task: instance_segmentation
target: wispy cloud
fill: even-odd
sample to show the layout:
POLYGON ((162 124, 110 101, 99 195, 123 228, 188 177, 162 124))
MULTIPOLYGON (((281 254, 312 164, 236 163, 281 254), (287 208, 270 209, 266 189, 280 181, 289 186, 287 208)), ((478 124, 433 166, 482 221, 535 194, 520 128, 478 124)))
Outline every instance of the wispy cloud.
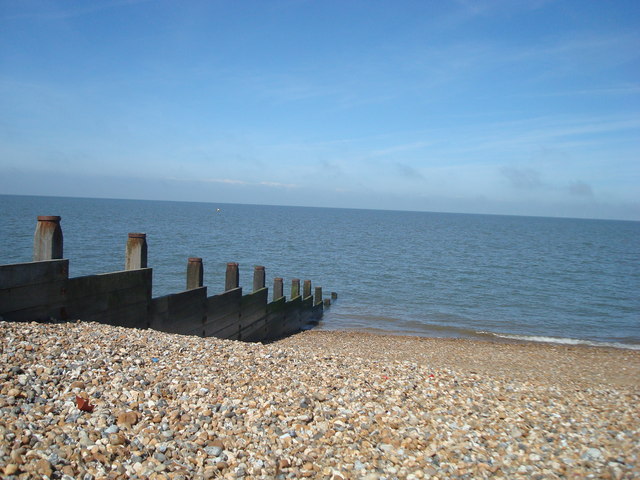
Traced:
POLYGON ((234 185, 249 185, 249 182, 239 180, 229 179, 216 179, 208 178, 206 179, 202 179, 199 181, 210 183, 218 183, 234 185))
POLYGON ((259 185, 278 188, 285 188, 290 189, 295 188, 299 188, 299 185, 295 184, 291 184, 275 182, 260 182, 256 184, 259 185))
POLYGON ((197 180, 201 182, 212 183, 217 183, 230 185, 245 186, 263 186, 275 188, 284 188, 288 189, 299 188, 299 185, 293 184, 267 181, 253 182, 246 181, 233 179, 226 179, 206 178, 197 180))
POLYGON ((381 157, 409 151, 418 150, 433 144, 433 142, 419 141, 417 142, 412 142, 403 144, 395 145, 385 148, 372 151, 369 155, 371 157, 381 157))

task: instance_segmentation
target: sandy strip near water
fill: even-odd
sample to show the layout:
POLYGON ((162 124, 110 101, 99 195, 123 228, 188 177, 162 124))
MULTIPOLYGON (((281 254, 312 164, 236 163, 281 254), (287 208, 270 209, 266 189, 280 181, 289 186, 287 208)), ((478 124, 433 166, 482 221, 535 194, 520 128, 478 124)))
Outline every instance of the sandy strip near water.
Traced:
POLYGON ((574 383, 640 386, 640 351, 636 350, 602 347, 560 345, 528 342, 480 341, 456 338, 431 338, 346 331, 310 330, 282 340, 278 344, 317 352, 322 351, 385 361, 407 361, 437 368, 453 368, 461 371, 514 380, 553 384, 574 383))

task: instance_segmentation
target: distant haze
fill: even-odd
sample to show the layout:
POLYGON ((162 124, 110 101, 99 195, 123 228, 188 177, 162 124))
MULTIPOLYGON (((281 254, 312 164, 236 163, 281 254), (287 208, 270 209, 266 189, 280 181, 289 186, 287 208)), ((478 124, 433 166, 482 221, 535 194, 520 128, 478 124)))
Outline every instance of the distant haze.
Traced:
POLYGON ((0 0, 0 194, 17 194, 365 208, 640 220, 640 2, 587 0, 515 2, 511 0, 458 1, 217 1, 109 0, 102 2, 0 0))

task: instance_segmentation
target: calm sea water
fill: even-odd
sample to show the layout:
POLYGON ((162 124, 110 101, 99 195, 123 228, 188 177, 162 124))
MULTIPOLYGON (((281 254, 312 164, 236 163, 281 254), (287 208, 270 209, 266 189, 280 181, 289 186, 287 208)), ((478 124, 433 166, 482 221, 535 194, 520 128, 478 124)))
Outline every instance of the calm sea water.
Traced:
POLYGON ((608 344, 640 349, 640 222, 589 220, 248 205, 17 196, 0 196, 0 264, 31 261, 33 236, 37 215, 62 215, 65 258, 69 258, 71 277, 122 270, 128 232, 147 232, 150 265, 154 270, 154 297, 184 290, 187 257, 202 256, 209 295, 223 291, 226 262, 239 261, 241 285, 250 291, 254 265, 265 265, 268 285, 278 276, 284 277, 286 295, 292 278, 311 279, 314 286, 322 286, 326 295, 335 290, 340 297, 325 314, 319 328, 384 331, 427 336, 524 339, 547 342, 608 344))

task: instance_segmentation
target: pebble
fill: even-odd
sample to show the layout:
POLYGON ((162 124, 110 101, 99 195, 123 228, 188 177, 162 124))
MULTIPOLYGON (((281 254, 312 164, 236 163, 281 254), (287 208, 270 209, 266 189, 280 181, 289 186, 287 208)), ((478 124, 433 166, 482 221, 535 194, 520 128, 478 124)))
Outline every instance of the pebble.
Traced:
POLYGON ((204 449, 207 454, 208 455, 212 457, 218 457, 222 452, 222 448, 217 446, 209 446, 211 447, 207 447, 204 449))
MULTIPOLYGON (((321 347, 310 332, 267 345, 128 329, 90 323, 45 324, 0 322, 0 461, 3 477, 90 480, 131 477, 172 480, 195 478, 240 478, 263 479, 316 478, 329 479, 516 478, 640 478, 640 421, 635 413, 640 395, 639 381, 626 384, 584 383, 565 377, 541 380, 539 368, 531 376, 482 375, 473 370, 396 357, 397 349, 372 347, 366 335, 331 332, 336 346, 346 337, 362 346, 346 353, 321 347), (92 412, 79 411, 74 396, 83 394, 95 407, 92 412)), ((620 354, 633 372, 640 360, 640 352, 620 354)), ((471 344, 460 341, 452 347, 467 356, 471 344)), ((540 350, 522 349, 534 359, 540 350)))
POLYGON ((104 430, 104 433, 108 435, 108 434, 112 434, 120 432, 119 431, 119 427, 115 425, 112 425, 110 426, 104 430))

